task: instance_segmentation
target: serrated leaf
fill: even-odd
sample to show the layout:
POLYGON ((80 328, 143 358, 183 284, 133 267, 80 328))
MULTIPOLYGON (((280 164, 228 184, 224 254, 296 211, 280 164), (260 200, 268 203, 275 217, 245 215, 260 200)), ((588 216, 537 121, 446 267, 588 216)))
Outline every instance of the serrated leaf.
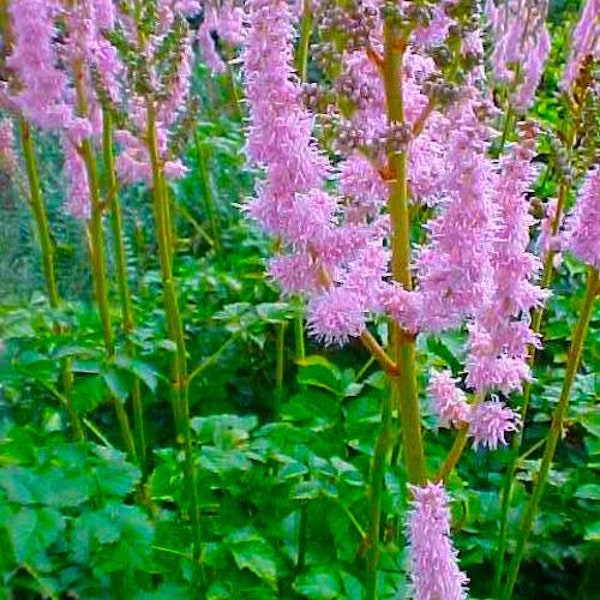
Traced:
POLYGON ((293 585, 294 589, 300 594, 310 600, 332 600, 340 598, 342 592, 340 579, 333 569, 317 567, 312 569, 307 573, 297 577, 293 585))
POLYGON ((337 395, 344 394, 343 386, 341 374, 338 368, 322 356, 314 355, 297 361, 299 368, 297 379, 299 384, 307 386, 317 387, 331 392, 337 395))
POLYGON ((127 384, 122 374, 114 368, 110 367, 102 372, 102 377, 112 395, 121 402, 125 402, 129 396, 129 392, 127 384))
POLYGON ((157 370, 150 364, 137 359, 133 359, 120 355, 115 360, 115 364, 122 369, 131 373, 140 379, 149 388, 151 392, 155 393, 158 385, 159 374, 157 370))
POLYGON ((230 535, 227 541, 230 550, 239 569, 248 569, 265 582, 273 589, 277 589, 277 579, 278 571, 274 551, 270 544, 255 530, 249 528, 237 531, 230 535))

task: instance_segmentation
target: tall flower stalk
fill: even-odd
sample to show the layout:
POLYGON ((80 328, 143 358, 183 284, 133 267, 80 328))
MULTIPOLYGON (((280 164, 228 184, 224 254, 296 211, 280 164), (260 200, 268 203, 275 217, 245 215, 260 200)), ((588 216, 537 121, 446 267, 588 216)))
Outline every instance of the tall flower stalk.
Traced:
MULTIPOLYGON (((50 306, 54 309, 60 308, 60 301, 54 263, 54 248, 51 237, 48 219, 40 185, 31 126, 26 119, 22 118, 20 120, 23 155, 25 160, 29 192, 29 202, 37 227, 42 257, 42 264, 50 306)), ((75 439, 79 441, 84 441, 85 435, 80 417, 71 400, 70 392, 72 377, 70 361, 66 359, 62 361, 61 373, 65 402, 65 406, 69 416, 75 439)))
POLYGON ((516 548, 507 570, 506 583, 502 588, 501 600, 511 600, 528 540, 530 536, 549 474, 558 443, 563 431, 563 425, 567 412, 572 389, 580 363, 585 339, 595 302, 600 290, 600 272, 591 266, 588 270, 585 296, 577 324, 574 331, 569 350, 565 376, 556 408, 554 410, 549 434, 546 440, 540 466, 535 478, 533 490, 521 519, 516 548))
POLYGON ((178 304, 178 295, 173 273, 172 257, 174 253, 167 188, 157 144, 155 106, 150 98, 147 104, 147 128, 146 132, 152 171, 153 208, 163 288, 163 299, 166 313, 168 334, 175 346, 171 362, 171 386, 172 402, 178 439, 183 446, 184 456, 184 473, 187 493, 190 503, 190 516, 193 538, 192 542, 195 569, 199 568, 201 556, 201 532, 200 509, 197 485, 196 467, 193 452, 188 397, 188 377, 186 348, 183 327, 178 304))
MULTIPOLYGON (((100 194, 100 181, 96 161, 95 151, 90 138, 85 136, 81 142, 80 151, 86 169, 91 209, 91 215, 88 227, 93 277, 96 300, 101 320, 105 351, 109 360, 113 359, 116 351, 110 305, 106 263, 106 255, 103 217, 104 209, 100 194)), ((134 461, 137 461, 137 453, 128 415, 122 401, 114 395, 112 401, 121 432, 126 451, 134 461)), ((73 65, 77 98, 77 110, 80 116, 87 116, 89 112, 88 100, 84 84, 84 66, 80 60, 76 60, 73 65)))
MULTIPOLYGON (((132 359, 136 358, 135 348, 131 340, 135 327, 135 317, 127 270, 127 258, 125 250, 122 211, 117 185, 115 164, 113 150, 113 130, 112 117, 109 110, 105 108, 102 113, 103 123, 102 148, 106 182, 106 201, 110 211, 115 262, 115 271, 119 295, 122 320, 122 328, 126 341, 128 354, 132 359)), ((140 381, 136 376, 133 383, 132 399, 134 422, 134 431, 136 440, 136 453, 143 473, 146 474, 146 442, 144 409, 140 381)))

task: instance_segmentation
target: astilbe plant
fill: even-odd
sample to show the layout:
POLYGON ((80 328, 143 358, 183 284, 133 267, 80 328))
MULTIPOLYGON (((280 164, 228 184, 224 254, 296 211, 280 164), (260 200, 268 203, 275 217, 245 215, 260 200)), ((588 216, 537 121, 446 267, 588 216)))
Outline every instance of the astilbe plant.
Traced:
MULTIPOLYGON (((189 95, 192 72, 193 38, 186 16, 202 9, 197 1, 163 0, 136 2, 53 0, 14 0, 1 4, 5 60, 3 64, 9 75, 1 90, 2 106, 22 120, 24 152, 28 165, 31 203, 38 218, 50 289, 57 288, 53 274, 53 251, 35 166, 30 124, 59 136, 64 153, 64 172, 67 182, 66 211, 86 225, 90 242, 90 260, 107 361, 115 361, 118 342, 113 327, 107 272, 104 226, 105 216, 110 213, 113 232, 115 267, 127 353, 134 354, 131 336, 135 324, 129 288, 118 190, 121 185, 143 181, 151 188, 163 284, 168 335, 177 347, 172 366, 173 409, 179 440, 185 447, 185 472, 194 533, 194 555, 198 557, 200 541, 187 398, 186 354, 172 270, 173 240, 167 180, 181 176, 187 171, 177 154, 193 111, 189 95), (115 160, 113 150, 116 141, 119 150, 115 160), (103 164, 103 180, 100 175, 100 156, 103 164)), ((134 431, 121 398, 112 398, 127 454, 145 470, 144 408, 138 381, 133 390, 134 431)), ((70 409, 79 439, 83 437, 76 413, 70 409)), ((58 296, 50 291, 52 305, 58 305, 58 296)))
MULTIPOLYGON (((521 416, 497 397, 523 391, 532 382, 532 356, 542 342, 533 314, 541 314, 548 293, 540 284, 542 262, 532 251, 537 222, 531 215, 530 189, 535 182, 536 126, 522 121, 518 139, 496 160, 489 151, 502 113, 495 105, 484 64, 483 19, 476 2, 449 0, 438 2, 317 1, 305 4, 302 20, 310 16, 315 24, 311 51, 319 81, 303 84, 295 70, 294 45, 296 27, 302 29, 299 11, 283 0, 249 0, 247 13, 248 31, 244 44, 244 74, 249 113, 247 154, 252 162, 265 168, 254 198, 244 207, 248 215, 279 240, 282 252, 270 261, 269 272, 285 294, 306 296, 308 332, 326 344, 340 345, 359 337, 390 377, 391 396, 382 413, 382 436, 387 435, 394 408, 399 410, 405 462, 414 504, 409 521, 412 578, 417 599, 463 598, 466 581, 456 566, 457 555, 450 544, 446 494, 441 483, 454 467, 469 436, 474 446, 495 449, 523 425, 521 416), (441 426, 458 428, 455 445, 437 474, 426 472, 415 374, 415 342, 421 335, 466 328, 465 389, 447 373, 433 374, 428 389, 441 426), (373 337, 368 323, 387 323, 387 349, 373 337)), ((550 49, 545 2, 488 3, 486 11, 492 40, 491 65, 495 81, 505 87, 504 147, 511 111, 524 115, 532 102, 550 49)), ((574 212, 567 221, 563 247, 591 266, 588 305, 596 293, 598 247, 597 170, 590 171, 574 212)), ((597 53, 598 6, 589 0, 578 24, 562 86, 569 87, 586 55, 597 53)), ((376 598, 380 508, 381 464, 389 448, 377 446, 373 459, 372 500, 368 598, 376 598)), ((589 316, 575 337, 571 369, 578 369, 577 347, 589 316)), ((544 233, 562 237, 556 220, 544 233)), ((570 395, 568 381, 562 395, 570 395)), ((544 287, 550 282, 544 269, 544 287)))

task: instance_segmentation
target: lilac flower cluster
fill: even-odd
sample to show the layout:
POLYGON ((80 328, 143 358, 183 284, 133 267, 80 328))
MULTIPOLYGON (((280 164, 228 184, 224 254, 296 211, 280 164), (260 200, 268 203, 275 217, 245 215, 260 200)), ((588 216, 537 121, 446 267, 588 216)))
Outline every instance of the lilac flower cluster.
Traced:
MULTIPOLYGON (((402 147, 409 159, 407 178, 412 202, 429 206, 434 215, 424 226, 428 235, 414 255, 415 290, 405 290, 390 277, 389 219, 384 208, 394 174, 391 169, 389 139, 396 124, 388 124, 384 84, 376 57, 382 48, 382 23, 378 19, 369 36, 368 46, 347 48, 340 58, 339 78, 354 88, 368 90, 347 114, 328 104, 325 117, 357 132, 357 145, 342 151, 334 168, 312 137, 316 121, 303 101, 303 92, 292 67, 293 26, 298 16, 282 0, 253 0, 249 4, 248 29, 243 59, 250 115, 247 152, 253 163, 264 166, 266 178, 257 185, 257 196, 247 204, 247 213, 282 242, 284 252, 270 263, 270 273, 287 293, 307 295, 309 332, 328 343, 342 343, 363 333, 370 315, 392 316, 406 332, 437 331, 469 325, 468 383, 480 394, 518 389, 529 376, 527 357, 529 345, 537 342, 530 330, 526 315, 545 298, 534 282, 540 265, 527 250, 531 220, 525 192, 533 177, 531 143, 520 146, 498 166, 487 154, 490 134, 483 115, 495 114, 491 99, 481 91, 482 68, 475 68, 460 88, 457 101, 447 110, 434 104, 423 89, 438 72, 434 60, 424 54, 423 40, 442 38, 452 27, 447 13, 432 22, 436 34, 421 26, 404 57, 403 76, 404 125, 402 147), (336 182, 339 196, 329 191, 336 182)), ((481 36, 473 30, 462 41, 464 53, 482 54, 481 36)))
POLYGON ((545 19, 547 8, 547 1, 507 0, 495 5, 493 0, 487 0, 486 11, 495 42, 491 58, 494 75, 497 80, 510 85, 513 108, 524 113, 531 103, 542 76, 544 66, 549 53, 551 42, 545 19))
POLYGON ((466 393, 458 387, 457 383, 448 371, 433 373, 427 390, 433 401, 433 409, 438 418, 440 427, 455 427, 468 426, 468 434, 473 440, 473 448, 481 446, 496 450, 499 444, 505 445, 507 434, 518 429, 520 425, 520 418, 517 413, 495 398, 476 403, 472 405, 468 403, 466 393))
POLYGON ((197 39, 205 63, 214 74, 224 73, 226 69, 225 63, 218 51, 213 35, 217 34, 219 39, 234 47, 240 46, 243 42, 245 36, 244 21, 244 9, 240 6, 236 6, 233 0, 226 0, 219 6, 209 1, 204 3, 204 16, 203 21, 198 30, 197 39))
POLYGON ((596 269, 600 269, 600 167, 595 166, 587 175, 576 204, 572 212, 568 217, 565 224, 565 232, 563 238, 564 247, 580 260, 590 265, 596 269))
POLYGON ((528 187, 532 184, 535 173, 531 162, 535 149, 535 140, 530 137, 514 148, 510 154, 502 158, 499 167, 499 172, 495 178, 493 201, 498 210, 498 222, 490 253, 491 281, 490 293, 469 326, 468 384, 480 393, 495 388, 506 394, 521 389, 522 381, 530 379, 530 370, 527 362, 530 346, 539 346, 539 340, 532 332, 529 325, 530 311, 541 306, 547 295, 534 281, 539 273, 541 265, 538 258, 528 251, 530 240, 530 228, 534 224, 526 194, 528 187))
POLYGON ((448 496, 442 484, 430 483, 421 487, 411 486, 413 498, 407 524, 407 533, 410 549, 410 572, 415 597, 419 600, 463 600, 468 596, 466 587, 468 580, 465 574, 460 571, 458 564, 458 554, 453 545, 450 535, 450 512, 448 506, 448 496))
POLYGON ((581 67, 586 56, 590 55, 596 59, 600 58, 600 0, 586 0, 581 13, 580 19, 571 36, 571 44, 569 57, 561 82, 562 90, 569 91, 578 75, 581 67))
MULTIPOLYGON (((130 118, 127 127, 117 132, 116 136, 122 148, 117 160, 119 174, 123 183, 150 179, 149 155, 142 132, 146 129, 146 106, 144 101, 131 87, 127 79, 125 62, 105 34, 119 30, 125 33, 132 46, 140 44, 137 26, 126 12, 111 0, 84 0, 71 4, 58 1, 14 0, 8 5, 13 42, 6 63, 13 76, 13 86, 3 88, 3 103, 39 127, 59 134, 65 158, 64 172, 68 183, 66 209, 77 219, 87 219, 91 215, 87 175, 80 151, 82 141, 89 138, 95 144, 100 138, 102 129, 101 110, 102 99, 97 92, 98 83, 109 101, 130 118)), ((157 102, 157 133, 160 152, 164 159, 166 176, 177 177, 186 171, 181 162, 168 156, 169 127, 175 122, 185 102, 189 89, 192 56, 191 35, 186 35, 178 51, 180 55, 177 68, 169 82, 169 91, 159 90, 161 101, 157 102)), ((177 2, 173 0, 162 0, 158 4, 158 24, 155 33, 144 48, 150 70, 149 80, 157 85, 159 81, 155 53, 177 18, 187 12, 199 12, 200 2, 177 2)))

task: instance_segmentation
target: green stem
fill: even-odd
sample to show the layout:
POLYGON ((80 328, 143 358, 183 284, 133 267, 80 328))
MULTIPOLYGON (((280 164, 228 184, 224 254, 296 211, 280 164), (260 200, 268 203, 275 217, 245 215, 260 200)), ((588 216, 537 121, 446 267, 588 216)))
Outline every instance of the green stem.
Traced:
MULTIPOLYGON (((409 483, 422 484, 426 479, 426 474, 420 417, 420 410, 416 376, 415 337, 404 331, 395 321, 391 321, 391 359, 396 365, 401 377, 391 377, 391 391, 394 403, 398 405, 400 415, 404 457, 409 483)), ((412 289, 412 281, 410 271, 410 221, 408 201, 407 168, 407 152, 397 152, 390 155, 390 165, 396 176, 391 188, 388 205, 392 226, 392 277, 407 290, 412 289)), ((404 124, 404 110, 401 72, 406 43, 387 22, 384 26, 384 46, 383 75, 389 123, 404 124)))
POLYGON ((380 546, 382 511, 382 499, 384 487, 384 479, 388 455, 394 444, 394 439, 392 423, 392 403, 391 395, 387 395, 383 401, 381 430, 376 443, 371 471, 369 528, 368 533, 369 546, 367 552, 367 576, 366 597, 370 600, 375 600, 379 597, 378 588, 378 570, 381 551, 380 546))
POLYGON ((276 378, 275 397, 274 414, 276 420, 279 414, 283 393, 283 386, 285 367, 285 333, 287 326, 287 322, 283 321, 276 324, 276 378))
POLYGON ((532 494, 527 505, 521 521, 516 549, 508 569, 506 584, 503 588, 502 599, 507 600, 511 598, 525 551, 526 545, 532 529, 547 480, 558 442, 562 433, 563 423, 567 413, 572 387, 580 364, 584 342, 591 318, 600 282, 600 272, 590 267, 588 273, 586 291, 584 301, 577 324, 574 331, 569 351, 565 376, 558 402, 553 415, 550 431, 545 446, 539 471, 535 480, 532 494))
POLYGON ((300 314, 294 318, 294 330, 295 350, 296 360, 303 360, 306 355, 305 343, 304 328, 303 318, 300 314))
POLYGON ((307 78, 308 53, 312 28, 312 14, 309 0, 304 0, 303 11, 300 26, 300 37, 297 55, 296 56, 296 70, 302 82, 306 82, 307 78))
POLYGON ((41 190, 32 136, 31 125, 22 117, 20 121, 21 129, 21 138, 29 186, 29 202, 37 227, 42 257, 42 264, 44 275, 50 306, 55 309, 59 307, 60 301, 55 272, 54 259, 54 249, 51 238, 48 220, 41 190))
MULTIPOLYGON (((135 327, 133 303, 128 280, 127 261, 123 233, 123 222, 121 205, 118 194, 113 147, 113 133, 112 118, 108 110, 103 110, 103 153, 106 181, 107 204, 111 211, 112 239, 114 247, 115 263, 115 271, 122 315, 122 328, 126 340, 127 350, 132 359, 136 359, 135 347, 130 339, 135 327)), ((146 446, 144 410, 140 381, 136 376, 133 383, 132 398, 135 437, 137 449, 136 453, 143 473, 146 474, 146 446)))
POLYGON ((507 106, 504 117, 504 122, 500 144, 498 152, 499 157, 503 153, 510 130, 511 130, 513 118, 513 112, 511 103, 509 97, 507 99, 507 106))
POLYGON ((466 445, 468 437, 468 425, 463 425, 459 430, 455 438, 454 443, 444 463, 435 477, 435 481, 442 481, 446 483, 449 476, 458 462, 466 445))
MULTIPOLYGON (((95 294, 101 321, 104 344, 106 353, 109 360, 115 356, 115 349, 110 310, 106 269, 105 248, 103 225, 103 208, 99 192, 99 179, 93 146, 90 138, 84 138, 81 143, 80 152, 85 165, 88 181, 91 205, 91 218, 88 226, 89 230, 91 257, 95 294)), ((127 413, 120 399, 113 396, 112 401, 121 432, 126 451, 134 461, 137 461, 136 451, 127 413)), ((85 89, 84 70, 82 61, 76 61, 74 67, 78 114, 83 116, 88 115, 88 103, 85 89)))
MULTIPOLYGON (((51 238, 49 224, 40 185, 36 158, 32 136, 31 126, 25 119, 21 118, 20 123, 21 139, 29 187, 29 204, 36 223, 42 256, 42 265, 50 306, 54 309, 59 308, 60 302, 54 263, 54 248, 51 238)), ((71 401, 69 393, 72 386, 72 375, 70 361, 66 359, 62 362, 61 369, 62 388, 65 393, 65 407, 69 416, 75 439, 84 442, 85 436, 80 418, 71 401)), ((56 328, 57 333, 61 333, 62 329, 58 324, 56 328)))
POLYGON ((219 225, 212 191, 210 172, 208 165, 208 150, 206 146, 200 139, 196 132, 195 139, 195 143, 199 176, 204 194, 205 203, 211 229, 212 239, 215 250, 219 255, 221 249, 219 225))
MULTIPOLYGON (((523 402, 520 413, 521 421, 523 425, 513 438, 509 463, 504 479, 501 495, 500 521, 496 563, 494 576, 493 589, 494 597, 499 597, 505 563, 504 559, 508 541, 508 521, 513 484, 515 480, 518 464, 518 457, 523 440, 524 428, 531 397, 531 382, 526 380, 523 391, 523 402)), ((551 235, 554 236, 558 233, 570 186, 568 180, 563 180, 559 189, 556 211, 551 227, 551 235)), ((550 287, 554 271, 554 259, 556 252, 548 249, 544 262, 541 280, 541 287, 546 290, 550 287)), ((546 306, 542 305, 534 310, 532 317, 531 329, 534 334, 540 333, 546 306)), ((530 347, 528 363, 532 370, 537 354, 535 347, 530 347)), ((572 128, 568 136, 569 153, 571 152, 574 139, 574 129, 572 128)))
POLYGON ((178 442, 183 445, 184 459, 184 475, 187 495, 191 506, 190 514, 193 538, 194 575, 197 581, 201 558, 201 527, 196 468, 193 455, 188 398, 187 362, 184 332, 178 304, 178 294, 172 267, 172 240, 168 198, 163 168, 158 150, 155 108, 151 100, 147 102, 147 141, 152 169, 153 197, 153 205, 163 289, 163 298, 167 322, 168 336, 175 346, 171 362, 171 395, 178 442))

